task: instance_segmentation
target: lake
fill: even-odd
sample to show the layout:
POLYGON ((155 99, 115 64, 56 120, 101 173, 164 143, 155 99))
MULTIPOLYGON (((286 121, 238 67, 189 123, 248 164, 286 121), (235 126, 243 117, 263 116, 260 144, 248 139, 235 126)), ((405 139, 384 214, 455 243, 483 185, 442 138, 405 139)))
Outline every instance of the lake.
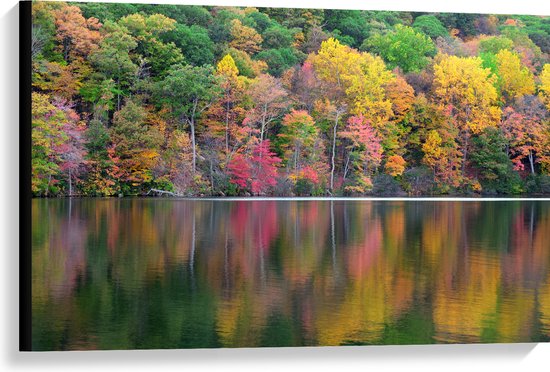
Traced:
POLYGON ((407 200, 202 200, 138 198, 104 199, 33 199, 32 205, 32 345, 34 350, 230 347, 507 342, 550 341, 550 201, 538 200, 461 201, 407 200))

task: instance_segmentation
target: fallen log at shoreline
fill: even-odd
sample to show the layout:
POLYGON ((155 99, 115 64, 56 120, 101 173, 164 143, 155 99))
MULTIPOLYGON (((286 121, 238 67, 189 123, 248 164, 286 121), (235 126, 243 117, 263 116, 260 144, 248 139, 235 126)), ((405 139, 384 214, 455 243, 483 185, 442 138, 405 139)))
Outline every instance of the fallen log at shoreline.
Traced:
POLYGON ((180 197, 184 195, 182 195, 168 191, 157 189, 152 188, 149 191, 146 195, 148 196, 152 194, 156 194, 157 196, 166 195, 172 196, 175 197, 180 197))

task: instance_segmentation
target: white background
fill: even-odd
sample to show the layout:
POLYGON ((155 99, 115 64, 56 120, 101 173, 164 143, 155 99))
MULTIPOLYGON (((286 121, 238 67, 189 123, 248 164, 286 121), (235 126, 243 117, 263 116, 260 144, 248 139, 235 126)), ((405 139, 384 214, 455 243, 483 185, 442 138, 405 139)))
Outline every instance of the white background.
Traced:
MULTIPOLYGON (((16 0, 2 0, 0 4, 0 34, 2 39, 0 55, 0 116, 0 290, 0 371, 25 370, 40 368, 51 371, 78 370, 89 371, 101 369, 110 370, 127 367, 137 371, 148 371, 152 369, 172 370, 243 371, 317 370, 325 371, 358 369, 424 371, 461 371, 465 369, 491 371, 550 370, 550 344, 467 345, 344 347, 293 348, 142 351, 81 352, 53 353, 18 353, 18 346, 18 173, 19 127, 18 114, 18 8, 16 0)), ((336 2, 325 0, 303 0, 299 2, 288 0, 212 0, 208 1, 193 0, 153 1, 180 4, 239 5, 365 9, 436 11, 550 15, 550 0, 394 0, 382 1, 364 0, 360 1, 342 0, 336 2)), ((152 2, 136 0, 132 2, 152 2)))

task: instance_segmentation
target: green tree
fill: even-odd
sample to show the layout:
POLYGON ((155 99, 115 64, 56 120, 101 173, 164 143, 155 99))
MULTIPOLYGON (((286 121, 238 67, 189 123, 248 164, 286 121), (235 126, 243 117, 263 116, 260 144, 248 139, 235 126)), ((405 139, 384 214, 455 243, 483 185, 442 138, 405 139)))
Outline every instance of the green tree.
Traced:
POLYGON ((166 103, 171 107, 175 117, 179 118, 180 126, 189 126, 192 146, 192 171, 196 171, 197 154, 196 133, 196 124, 197 120, 202 114, 213 102, 220 92, 218 84, 218 79, 214 74, 212 66, 206 66, 198 67, 190 66, 174 65, 169 69, 165 78, 156 84, 155 88, 158 99, 162 102, 166 103))
POLYGON ((384 35, 377 34, 366 40, 361 49, 370 51, 379 55, 387 62, 390 68, 399 66, 405 73, 419 71, 426 67, 430 60, 429 58, 434 56, 436 52, 435 46, 432 40, 428 37, 410 27, 397 24, 394 30, 384 35))
POLYGON ((293 33, 288 29, 279 25, 273 25, 266 29, 262 34, 263 41, 262 45, 264 49, 270 49, 291 48, 294 38, 293 37, 293 33))
POLYGON ((191 64, 197 66, 213 64, 214 60, 214 56, 215 46, 208 34, 208 30, 200 26, 194 25, 189 26, 181 24, 176 24, 175 29, 169 31, 162 35, 162 41, 169 43, 174 43, 181 51, 186 61, 191 64))
POLYGON ((297 51, 291 48, 283 48, 281 49, 272 49, 264 50, 258 53, 255 58, 266 62, 268 66, 267 72, 273 76, 280 77, 283 73, 285 71, 299 62, 299 59, 297 55, 297 51))
POLYGON ((427 35, 434 40, 438 37, 448 37, 448 32, 441 22, 436 16, 432 15, 422 15, 415 18, 415 19, 412 27, 417 31, 427 35))
POLYGON ((163 75, 165 71, 170 66, 182 62, 184 58, 180 51, 173 42, 164 43, 161 38, 166 33, 174 30, 176 21, 161 14, 154 14, 147 16, 137 13, 126 16, 121 19, 118 23, 126 28, 138 43, 136 51, 143 59, 139 62, 144 62, 150 69, 152 74, 156 76, 163 75))
POLYGON ((132 61, 130 54, 137 46, 135 39, 129 34, 126 28, 110 21, 107 21, 103 29, 104 37, 100 44, 99 49, 90 55, 90 61, 94 67, 108 79, 112 79, 115 83, 116 87, 117 105, 117 111, 121 106, 121 96, 126 95, 136 76, 139 67, 132 61))
POLYGON ((507 37, 501 36, 494 36, 486 38, 479 40, 479 49, 480 53, 491 53, 496 55, 498 53, 502 50, 512 50, 513 46, 513 41, 507 37))
POLYGON ((505 152, 507 145, 507 140, 499 129, 491 127, 484 130, 480 135, 474 137, 472 141, 473 145, 473 150, 471 154, 471 159, 478 172, 478 177, 485 191, 489 192, 508 193, 516 193, 521 192, 521 186, 519 176, 513 170, 512 163, 505 152))

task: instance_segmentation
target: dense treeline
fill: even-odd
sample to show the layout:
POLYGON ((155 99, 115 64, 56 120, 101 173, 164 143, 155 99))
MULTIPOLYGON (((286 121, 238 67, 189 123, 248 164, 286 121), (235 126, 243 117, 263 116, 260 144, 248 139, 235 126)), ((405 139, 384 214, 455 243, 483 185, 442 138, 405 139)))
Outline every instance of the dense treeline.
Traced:
POLYGON ((34 2, 33 6, 32 189, 35 196, 74 195, 141 195, 154 188, 184 195, 416 195, 482 193, 493 194, 550 193, 550 21, 549 17, 302 9, 244 8, 132 4, 34 2))

